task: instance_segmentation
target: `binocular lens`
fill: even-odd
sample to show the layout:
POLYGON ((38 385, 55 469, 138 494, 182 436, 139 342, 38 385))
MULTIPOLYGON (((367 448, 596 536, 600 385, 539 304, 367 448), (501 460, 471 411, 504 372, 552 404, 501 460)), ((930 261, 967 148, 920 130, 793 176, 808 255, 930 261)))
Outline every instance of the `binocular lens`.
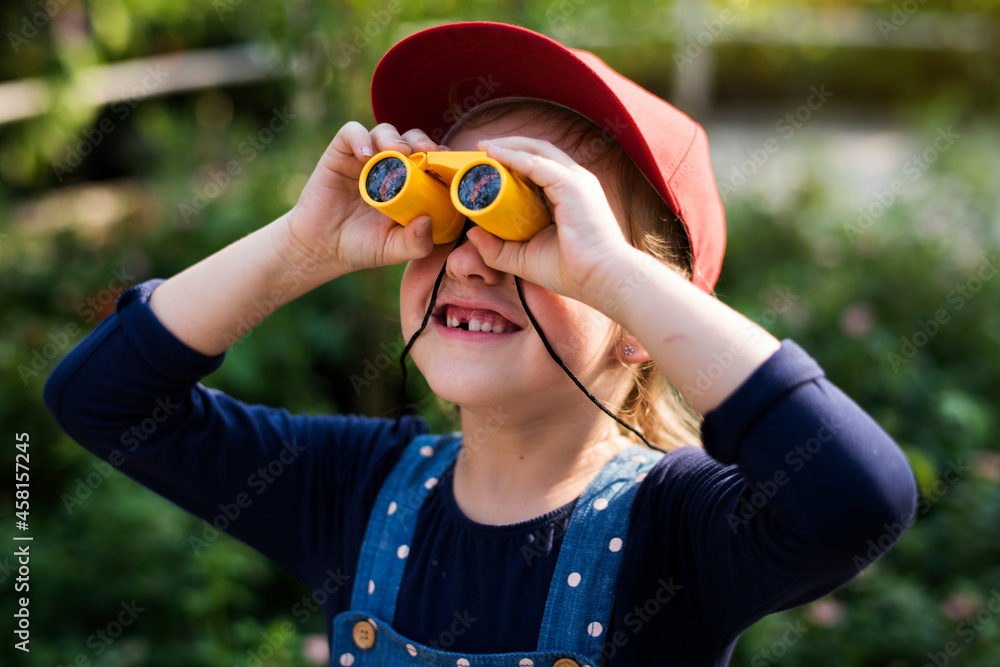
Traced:
POLYGON ((379 161, 370 169, 366 181, 366 190, 369 197, 375 202, 388 202, 397 196, 407 181, 407 169, 401 160, 395 157, 388 157, 379 161))
POLYGON ((458 187, 458 198, 462 205, 471 210, 480 210, 487 207, 495 201, 499 195, 501 186, 501 175, 495 167, 489 164, 479 164, 469 169, 460 180, 458 187))

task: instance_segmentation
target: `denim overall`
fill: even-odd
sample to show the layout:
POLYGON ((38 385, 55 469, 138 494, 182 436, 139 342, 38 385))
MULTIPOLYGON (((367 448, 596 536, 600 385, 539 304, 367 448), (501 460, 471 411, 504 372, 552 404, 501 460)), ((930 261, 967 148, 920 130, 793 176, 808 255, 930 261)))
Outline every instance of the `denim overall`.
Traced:
POLYGON ((461 435, 420 435, 409 445, 381 489, 370 517, 360 554, 351 607, 334 618, 331 666, 351 667, 429 665, 445 667, 599 667, 610 618, 618 569, 623 552, 632 502, 639 483, 662 454, 641 446, 632 446, 607 463, 577 500, 565 534, 550 586, 536 652, 469 654, 437 650, 402 637, 390 626, 419 508, 461 450, 461 435))

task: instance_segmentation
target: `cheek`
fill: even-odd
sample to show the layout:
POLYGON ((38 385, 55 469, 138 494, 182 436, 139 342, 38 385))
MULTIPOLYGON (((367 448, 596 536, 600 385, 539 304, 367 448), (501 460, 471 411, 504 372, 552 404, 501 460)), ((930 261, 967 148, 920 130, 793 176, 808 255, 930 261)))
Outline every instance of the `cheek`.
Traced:
POLYGON ((449 247, 445 246, 435 246, 430 255, 421 259, 410 260, 403 271, 403 277, 399 284, 399 306, 400 314, 404 316, 410 311, 415 310, 419 311, 422 319, 431 295, 431 291, 445 261, 448 257, 449 247))
POLYGON ((437 273, 440 269, 440 260, 434 260, 436 253, 432 253, 430 257, 409 262, 404 271, 400 285, 400 316, 403 333, 407 338, 417 330, 425 312, 437 273))
POLYGON ((611 341, 613 322, 597 311, 577 301, 559 296, 532 285, 525 285, 525 298, 535 317, 550 343, 562 359, 568 363, 570 359, 580 359, 584 361, 590 361, 604 353, 611 341))
POLYGON ((595 311, 586 308, 585 312, 579 313, 574 322, 570 337, 570 342, 575 352, 583 357, 583 361, 598 360, 605 357, 610 343, 612 332, 612 322, 595 311))

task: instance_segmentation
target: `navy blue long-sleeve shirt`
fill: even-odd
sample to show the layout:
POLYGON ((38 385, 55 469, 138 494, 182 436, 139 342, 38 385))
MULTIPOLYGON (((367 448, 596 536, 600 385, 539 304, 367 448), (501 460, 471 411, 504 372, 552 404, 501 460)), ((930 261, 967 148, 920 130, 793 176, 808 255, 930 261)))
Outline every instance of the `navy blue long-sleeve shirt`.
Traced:
MULTIPOLYGON (((909 464, 892 439, 855 403, 825 378, 820 367, 795 342, 783 341, 781 349, 703 421, 703 447, 682 447, 665 455, 641 483, 632 511, 605 654, 608 666, 667 663, 690 667, 727 664, 739 634, 762 616, 813 600, 844 583, 873 557, 872 543, 885 545, 913 515, 916 491, 909 464)), ((277 561, 312 587, 330 628, 334 615, 348 608, 363 533, 379 488, 408 442, 428 426, 418 418, 405 418, 397 431, 391 421, 353 416, 294 415, 282 409, 246 404, 198 382, 223 362, 189 349, 164 328, 147 305, 156 280, 128 289, 111 314, 58 365, 45 386, 46 405, 70 436, 141 483, 277 561)), ((394 627, 408 638, 445 650, 481 653, 535 650, 552 572, 574 502, 529 521, 503 526, 479 525, 461 514, 453 497, 450 476, 444 477, 422 506, 399 594, 394 627)), ((312 612, 296 605, 292 614, 303 621, 312 612)))

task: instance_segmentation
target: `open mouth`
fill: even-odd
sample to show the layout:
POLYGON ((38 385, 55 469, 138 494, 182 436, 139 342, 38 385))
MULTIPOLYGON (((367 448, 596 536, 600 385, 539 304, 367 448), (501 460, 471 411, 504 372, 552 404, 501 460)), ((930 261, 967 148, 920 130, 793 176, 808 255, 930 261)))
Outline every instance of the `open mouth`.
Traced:
POLYGON ((518 331, 522 328, 511 322, 495 311, 484 309, 471 309, 448 304, 441 308, 435 313, 435 317, 449 328, 458 329, 475 332, 502 334, 518 331))

